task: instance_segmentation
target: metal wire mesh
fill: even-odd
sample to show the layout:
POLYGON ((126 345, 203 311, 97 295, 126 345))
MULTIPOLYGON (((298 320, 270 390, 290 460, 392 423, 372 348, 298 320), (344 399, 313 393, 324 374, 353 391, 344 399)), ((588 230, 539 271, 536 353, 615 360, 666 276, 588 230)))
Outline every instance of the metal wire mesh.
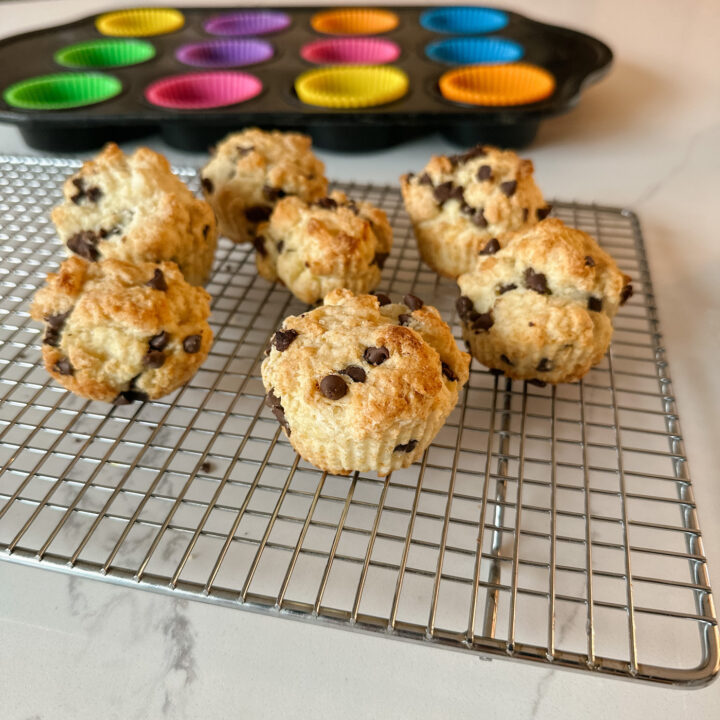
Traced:
MULTIPOLYGON (((160 401, 117 408, 83 400, 54 385, 39 363, 40 329, 28 320, 28 299, 62 258, 47 210, 60 199, 60 182, 77 164, 73 161, 5 157, 0 159, 0 558, 235 607, 299 618, 488 655, 528 659, 568 667, 668 683, 703 684, 718 667, 718 632, 691 486, 638 222, 632 212, 557 202, 554 214, 596 236, 633 278, 636 294, 617 316, 612 350, 579 384, 542 388, 497 378, 475 364, 461 401, 420 463, 383 479, 362 472, 346 478, 323 473, 298 458, 264 404, 259 367, 269 335, 286 315, 305 309, 283 288, 258 278, 250 249, 221 241, 210 285, 215 344, 204 366, 186 386, 160 401)), ((421 265, 397 189, 349 184, 348 194, 376 203, 389 214, 397 240, 384 271, 382 290, 396 296, 412 291, 438 307, 460 337, 454 312, 455 286, 421 265)), ((179 170, 180 177, 196 187, 195 171, 179 170)))

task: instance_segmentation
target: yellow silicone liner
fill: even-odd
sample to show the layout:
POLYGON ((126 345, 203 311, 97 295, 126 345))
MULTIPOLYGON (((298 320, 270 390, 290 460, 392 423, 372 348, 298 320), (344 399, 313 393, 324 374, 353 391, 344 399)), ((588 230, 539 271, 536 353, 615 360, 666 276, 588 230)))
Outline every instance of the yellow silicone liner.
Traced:
POLYGON ((409 80, 405 72, 393 66, 336 66, 306 71, 295 80, 295 89, 301 101, 310 105, 332 108, 359 108, 383 105, 403 97, 408 92, 409 80))
POLYGON ((396 28, 398 24, 398 16, 390 10, 366 8, 346 8, 334 10, 323 11, 314 15, 311 20, 311 27, 318 33, 333 35, 373 35, 388 32, 396 28))
POLYGON ((123 10, 106 13, 98 17, 95 24, 100 33, 107 36, 120 37, 146 37, 172 33, 182 28, 184 24, 184 15, 178 10, 170 8, 134 8, 136 9, 123 10))
POLYGON ((552 74, 540 67, 525 63, 514 63, 501 65, 461 67, 447 72, 439 80, 440 91, 444 98, 456 102, 475 105, 492 106, 506 106, 527 104, 537 102, 550 96, 555 88, 555 80, 552 74))

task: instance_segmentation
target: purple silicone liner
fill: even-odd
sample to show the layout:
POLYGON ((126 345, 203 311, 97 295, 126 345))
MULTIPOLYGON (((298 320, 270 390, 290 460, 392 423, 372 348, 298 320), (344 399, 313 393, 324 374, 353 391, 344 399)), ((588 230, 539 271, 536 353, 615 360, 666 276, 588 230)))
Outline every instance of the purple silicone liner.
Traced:
POLYGON ((183 45, 175 53, 176 59, 181 63, 192 66, 206 68, 221 68, 240 67, 259 63, 274 57, 274 48, 268 41, 254 39, 219 40, 183 45))
POLYGON ((400 47, 395 43, 387 39, 360 37, 344 37, 318 40, 304 45, 301 50, 301 55, 304 60, 316 64, 351 65, 356 64, 383 64, 394 62, 400 56, 400 47))
POLYGON ((291 21, 290 16, 283 12, 268 10, 258 10, 256 11, 244 11, 222 14, 211 18, 204 23, 204 29, 208 34, 227 36, 253 36, 279 32, 287 28, 291 21))
POLYGON ((194 110, 224 107, 247 101, 258 95, 262 90, 263 86, 261 81, 253 75, 241 72, 219 71, 211 72, 190 73, 171 76, 159 80, 146 87, 145 97, 153 105, 167 108, 185 110, 194 110))

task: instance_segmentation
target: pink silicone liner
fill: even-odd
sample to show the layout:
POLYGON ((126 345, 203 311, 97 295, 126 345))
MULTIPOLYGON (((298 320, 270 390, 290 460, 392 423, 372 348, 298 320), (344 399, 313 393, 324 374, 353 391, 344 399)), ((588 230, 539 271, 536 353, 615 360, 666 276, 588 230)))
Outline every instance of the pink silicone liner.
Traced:
POLYGON ((263 86, 261 81, 253 75, 241 72, 220 71, 214 72, 189 73, 162 78, 148 86, 145 91, 145 97, 152 104, 166 108, 191 110, 215 108, 232 105, 247 101, 258 95, 262 90, 263 86))
POLYGON ((318 40, 305 45, 301 48, 301 57, 308 62, 315 64, 349 65, 356 64, 384 64, 394 62, 400 56, 400 47, 395 43, 389 40, 378 38, 362 38, 349 37, 345 38, 334 38, 318 40))

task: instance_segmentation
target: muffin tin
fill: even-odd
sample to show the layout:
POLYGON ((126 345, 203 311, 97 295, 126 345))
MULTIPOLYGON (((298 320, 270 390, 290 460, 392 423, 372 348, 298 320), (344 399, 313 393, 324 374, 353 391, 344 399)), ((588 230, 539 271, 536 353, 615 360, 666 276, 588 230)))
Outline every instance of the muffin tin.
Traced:
POLYGON ((213 8, 139 8, 96 15, 65 25, 0 40, 0 120, 17 124, 29 146, 58 152, 94 148, 105 142, 141 136, 159 130, 169 144, 187 150, 203 150, 230 131, 250 124, 309 132, 317 146, 345 151, 378 149, 416 135, 439 131, 462 146, 485 142, 518 148, 532 141, 543 118, 569 110, 578 102, 582 89, 607 73, 613 56, 609 48, 597 39, 572 30, 537 22, 518 14, 488 7, 443 6, 439 7, 348 8, 288 7, 269 10, 213 8))

